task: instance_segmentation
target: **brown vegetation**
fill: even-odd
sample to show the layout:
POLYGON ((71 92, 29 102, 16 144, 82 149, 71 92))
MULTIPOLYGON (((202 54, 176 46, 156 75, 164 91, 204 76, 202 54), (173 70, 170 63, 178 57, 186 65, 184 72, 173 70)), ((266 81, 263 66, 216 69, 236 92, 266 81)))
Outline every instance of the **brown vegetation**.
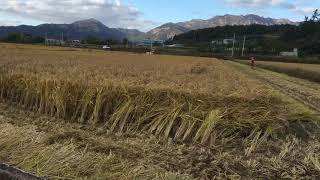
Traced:
POLYGON ((190 144, 173 143, 164 139, 139 133, 132 133, 120 135, 108 132, 104 133, 89 125, 83 126, 76 123, 71 124, 57 119, 35 114, 31 112, 21 111, 6 105, 0 104, 0 149, 0 160, 14 165, 27 171, 32 172, 39 176, 46 176, 52 179, 142 179, 191 179, 248 179, 271 178, 280 179, 284 178, 295 179, 302 177, 316 179, 320 177, 319 160, 320 141, 312 138, 308 141, 303 141, 292 135, 279 139, 270 137, 270 134, 259 131, 253 131, 248 137, 239 139, 232 138, 215 138, 211 143, 210 147, 194 143, 190 144))
MULTIPOLYGON (((287 177, 306 176, 315 177, 320 159, 314 158, 315 152, 310 150, 312 158, 306 161, 307 165, 299 167, 305 169, 301 174, 293 172, 292 168, 281 168, 283 164, 282 156, 277 159, 264 159, 263 165, 258 165, 259 158, 245 159, 261 146, 271 146, 271 138, 285 147, 286 142, 302 145, 292 136, 290 140, 285 140, 286 134, 299 134, 301 127, 303 132, 300 137, 311 138, 308 127, 314 127, 318 122, 313 119, 311 111, 275 91, 257 80, 251 78, 223 62, 215 59, 172 56, 154 56, 96 51, 87 52, 87 50, 49 47, 10 45, 4 44, 0 52, 0 98, 7 103, 27 109, 37 113, 61 119, 69 123, 75 123, 85 127, 92 127, 98 132, 104 134, 143 134, 171 141, 175 143, 201 144, 208 148, 232 146, 228 151, 239 146, 236 155, 225 157, 230 161, 236 157, 243 158, 239 163, 247 162, 248 166, 244 164, 244 170, 250 167, 261 168, 266 171, 262 177, 273 175, 282 176, 280 172, 287 171, 287 177), (271 160, 278 164, 278 169, 267 165, 271 160), (307 127, 298 125, 302 122, 307 123, 307 127), (238 145, 244 142, 243 146, 238 145)), ((58 157, 51 159, 44 159, 43 172, 37 174, 42 175, 46 174, 70 177, 108 177, 124 178, 115 174, 123 167, 108 169, 111 163, 120 164, 123 160, 111 161, 109 165, 104 164, 109 160, 107 155, 85 154, 81 152, 83 148, 73 141, 64 143, 59 140, 65 138, 69 133, 47 139, 48 144, 43 144, 43 139, 30 144, 25 151, 13 151, 21 144, 29 142, 31 137, 24 134, 25 130, 37 137, 43 137, 31 128, 23 129, 17 128, 17 136, 6 135, 8 142, 2 143, 5 148, 10 148, 3 152, 16 152, 24 157, 24 153, 30 153, 29 160, 25 159, 21 166, 34 171, 35 161, 40 162, 45 158, 34 153, 40 152, 48 155, 44 157, 58 157), (52 168, 59 160, 60 155, 70 164, 84 163, 81 167, 52 168), (87 174, 80 174, 85 166, 91 167, 89 163, 98 164, 87 174), (20 143, 15 145, 9 144, 12 140, 20 143), (106 172, 102 172, 100 168, 108 168, 106 172), (107 172, 111 175, 100 174, 107 172)), ((180 172, 196 177, 224 177, 211 169, 206 169, 215 158, 208 153, 204 163, 200 168, 191 172, 183 168, 165 167, 169 171, 180 172)), ((238 169, 217 163, 212 164, 221 168, 221 173, 227 173, 226 178, 236 174, 240 177, 247 177, 238 169)), ((10 125, 4 124, 1 131, 3 136, 6 129, 11 133, 10 125)), ((16 154, 9 160, 15 163, 20 160, 16 154)), ((131 168, 126 172, 132 172, 139 165, 135 164, 131 168)), ((85 151, 92 148, 88 140, 85 151)), ((306 151, 298 161, 310 154, 306 151)), ((251 178, 262 172, 257 170, 257 174, 250 174, 251 178)), ((281 151, 284 157, 288 151, 281 151)), ((53 124, 48 121, 47 128, 53 124)), ((191 148, 190 153, 198 149, 191 148)), ((234 166, 240 165, 235 162, 234 166)), ((131 176, 127 173, 126 178, 131 176)), ((80 131, 79 136, 84 132, 80 131)), ((287 150, 292 153, 292 149, 287 150)))
MULTIPOLYGON (((287 74, 291 76, 292 76, 305 79, 316 82, 320 82, 320 65, 318 64, 313 64, 293 63, 273 62, 267 61, 257 61, 256 63, 257 67, 259 67, 277 72, 287 74)), ((249 61, 241 60, 237 61, 239 62, 248 64, 250 63, 249 61)))
POLYGON ((218 60, 181 57, 136 55, 132 54, 120 54, 100 52, 88 53, 81 50, 77 51, 66 51, 69 49, 27 49, 18 48, 10 50, 10 57, 3 48, 1 65, 0 94, 2 99, 40 113, 65 119, 71 122, 102 125, 107 129, 118 132, 135 131, 147 131, 154 134, 185 141, 196 140, 203 143, 209 142, 211 134, 214 129, 225 129, 223 135, 229 136, 237 134, 241 136, 249 135, 255 128, 278 130, 285 127, 275 117, 280 116, 291 116, 284 102, 270 89, 264 87, 256 81, 247 78, 241 73, 230 69, 218 60), (204 69, 208 72, 203 74, 204 69))

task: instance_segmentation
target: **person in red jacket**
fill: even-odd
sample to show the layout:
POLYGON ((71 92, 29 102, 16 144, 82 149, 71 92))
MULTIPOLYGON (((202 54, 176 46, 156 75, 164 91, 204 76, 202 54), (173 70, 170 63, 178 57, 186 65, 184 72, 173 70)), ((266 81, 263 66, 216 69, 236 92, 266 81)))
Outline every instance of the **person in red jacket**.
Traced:
POLYGON ((253 57, 251 57, 251 61, 250 64, 252 69, 255 69, 255 58, 253 57))

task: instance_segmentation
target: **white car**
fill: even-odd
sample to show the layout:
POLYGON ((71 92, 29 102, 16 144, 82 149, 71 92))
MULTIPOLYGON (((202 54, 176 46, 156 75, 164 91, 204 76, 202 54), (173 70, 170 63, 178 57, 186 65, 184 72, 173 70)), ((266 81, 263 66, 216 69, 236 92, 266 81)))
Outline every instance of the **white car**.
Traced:
POLYGON ((110 50, 112 48, 110 46, 106 45, 105 45, 101 48, 105 50, 110 50))

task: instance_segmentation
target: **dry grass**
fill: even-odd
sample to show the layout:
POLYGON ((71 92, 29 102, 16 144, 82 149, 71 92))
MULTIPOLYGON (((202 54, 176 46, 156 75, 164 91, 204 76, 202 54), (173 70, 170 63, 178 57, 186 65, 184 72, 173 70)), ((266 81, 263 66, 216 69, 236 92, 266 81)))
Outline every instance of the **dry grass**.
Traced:
MULTIPOLYGON (((4 123, 2 117, 0 126, 1 136, 0 140, 1 144, 0 160, 7 162, 42 177, 46 176, 52 179, 160 179, 192 179, 191 176, 176 172, 171 172, 159 166, 155 163, 147 162, 148 158, 140 155, 141 151, 147 151, 144 155, 148 156, 152 153, 150 148, 157 148, 157 141, 154 139, 130 138, 126 139, 117 137, 103 137, 86 132, 66 124, 60 123, 65 126, 54 126, 57 128, 48 132, 43 131, 39 131, 39 127, 32 125, 15 126, 8 123, 4 123)), ((49 125, 53 126, 53 122, 49 125)))
MULTIPOLYGON (((316 82, 320 82, 320 65, 318 64, 313 64, 293 63, 284 63, 280 62, 262 61, 257 61, 256 64, 259 67, 274 71, 281 73, 284 73, 289 75, 292 76, 305 79, 316 82)), ((249 61, 239 60, 238 62, 249 64, 249 61)))
MULTIPOLYGON (((230 63, 229 65, 238 69, 244 73, 246 73, 250 76, 260 80, 266 84, 268 84, 276 89, 280 90, 280 91, 305 105, 311 109, 315 110, 319 115, 320 111, 320 84, 318 83, 303 79, 294 77, 281 73, 274 72, 259 68, 261 69, 252 70, 247 66, 237 63, 230 63)), ((292 108, 291 111, 296 111, 295 108, 292 108)), ((318 76, 313 76, 316 78, 318 76)), ((282 98, 285 99, 287 98, 282 98)))
POLYGON ((92 52, 88 53, 84 50, 68 51, 61 51, 66 49, 53 48, 43 49, 31 46, 25 46, 14 48, 10 45, 0 50, 1 58, 0 94, 2 99, 40 113, 65 119, 71 122, 76 122, 87 124, 103 125, 105 129, 116 132, 139 131, 146 131, 159 136, 169 137, 184 141, 197 140, 207 144, 210 139, 210 134, 216 129, 225 129, 224 136, 236 135, 245 136, 255 129, 273 129, 277 130, 285 128, 275 117, 280 116, 291 116, 285 103, 273 91, 257 81, 248 78, 240 72, 228 67, 222 62, 214 59, 171 56, 153 56, 118 53, 92 52), (205 68, 207 73, 191 73, 195 67, 205 68), (213 111, 220 120, 211 125, 213 111))
MULTIPOLYGON (((3 44, 0 50, 0 98, 7 103, 24 108, 33 112, 61 119, 68 123, 76 123, 82 127, 93 128, 95 132, 103 134, 142 134, 177 143, 201 144, 209 148, 202 155, 206 156, 196 169, 188 167, 171 167, 169 163, 174 164, 178 159, 171 157, 162 161, 166 166, 165 170, 156 166, 143 166, 142 177, 167 177, 168 173, 174 178, 187 174, 196 177, 233 177, 258 177, 257 174, 263 173, 262 177, 273 175, 284 177, 279 172, 292 171, 291 167, 280 169, 287 163, 272 154, 272 158, 263 159, 264 163, 259 164, 259 158, 253 156, 258 149, 266 144, 270 145, 268 140, 280 138, 281 147, 286 142, 296 141, 295 136, 286 141, 285 135, 292 132, 292 124, 299 124, 302 120, 312 127, 318 123, 311 118, 311 111, 285 98, 277 92, 260 82, 251 78, 223 62, 215 59, 172 56, 154 56, 96 51, 36 46, 11 45, 3 44), (226 149, 229 145, 233 147, 223 154, 215 153, 215 157, 209 156, 210 148, 220 147, 226 149), (243 168, 256 168, 247 176, 236 167, 246 162, 243 168), (217 172, 207 167, 213 165, 221 170, 217 172), (224 160, 232 162, 233 167, 223 164, 224 160), (234 155, 234 147, 238 147, 240 142, 244 142, 234 155), (221 158, 216 164, 214 158, 221 158), (276 168, 269 165, 276 162, 276 168), (267 171, 262 173, 258 168, 267 171), (179 175, 171 175, 172 171, 179 175), (276 169, 273 174, 271 169, 276 169)), ((8 136, 16 127, 4 124, 2 135, 6 135, 3 144, 6 153, 2 157, 8 156, 8 152, 13 154, 8 161, 19 164, 24 168, 42 175, 48 174, 58 176, 77 178, 82 177, 105 177, 119 179, 130 179, 139 166, 136 162, 125 159, 112 158, 112 155, 86 151, 95 145, 89 144, 83 147, 71 140, 56 143, 57 139, 64 139, 65 135, 49 141, 54 143, 46 144, 42 138, 38 141, 36 137, 46 137, 38 133, 31 125, 21 129, 17 128, 17 136, 8 136), (29 145, 22 151, 16 150, 22 144, 29 145), (9 143, 15 140, 21 143, 13 144, 9 143), (80 161, 83 166, 75 167, 80 161), (129 173, 121 176, 121 172, 129 173), (89 173, 85 174, 87 166, 89 173)), ((304 175, 315 176, 320 161, 315 157, 317 153, 311 147, 313 154, 303 154, 300 158, 306 158, 307 166, 301 166, 305 171, 304 175)), ((145 148, 152 146, 146 137, 145 148)), ((146 165, 152 154, 141 163, 146 165)), ((198 147, 192 146, 190 152, 197 151, 198 147)), ((46 128, 54 128, 48 120, 46 128)), ((96 142, 105 141, 99 138, 96 142)), ((288 176, 294 177, 290 172, 288 176)), ((139 153, 144 152, 140 148, 139 153)))
POLYGON ((153 56, 136 54, 118 53, 97 51, 89 52, 85 50, 78 49, 71 51, 67 49, 51 47, 47 48, 45 47, 13 45, 6 45, 5 48, 0 49, 2 69, 18 74, 37 75, 44 79, 48 78, 61 80, 60 79, 77 81, 87 84, 94 84, 115 83, 130 86, 141 86, 150 88, 167 88, 178 91, 204 93, 209 93, 219 95, 229 95, 236 92, 242 94, 251 95, 250 93, 254 94, 259 85, 245 78, 241 73, 232 71, 220 61, 205 58, 170 56, 153 56), (206 71, 206 74, 200 74, 206 71))
MULTIPOLYGON (((0 161, 9 163, 40 176, 48 176, 53 179, 154 179, 174 180, 183 179, 263 179, 272 177, 276 179, 298 179, 302 178, 311 179, 316 179, 320 178, 319 159, 320 142, 316 139, 311 139, 307 142, 290 135, 282 139, 271 138, 268 133, 263 134, 262 131, 253 131, 248 137, 237 140, 232 138, 216 138, 210 147, 197 144, 185 144, 171 143, 153 136, 149 136, 145 134, 125 134, 121 136, 111 133, 101 133, 89 125, 84 127, 76 123, 71 124, 57 119, 35 114, 31 112, 21 111, 11 106, 0 104, 0 161)), ((211 116, 216 117, 213 111, 211 116)))

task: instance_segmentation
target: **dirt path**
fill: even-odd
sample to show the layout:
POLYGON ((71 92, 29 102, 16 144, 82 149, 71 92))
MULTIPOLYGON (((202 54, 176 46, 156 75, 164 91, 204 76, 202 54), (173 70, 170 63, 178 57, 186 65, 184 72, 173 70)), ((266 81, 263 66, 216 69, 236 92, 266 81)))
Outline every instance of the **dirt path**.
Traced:
POLYGON ((311 82, 306 80, 293 77, 284 74, 278 73, 263 69, 257 67, 254 71, 248 66, 241 64, 233 62, 226 62, 231 66, 245 73, 251 77, 253 77, 271 86, 275 89, 292 98, 298 101, 314 111, 316 115, 320 115, 320 83, 311 82))

